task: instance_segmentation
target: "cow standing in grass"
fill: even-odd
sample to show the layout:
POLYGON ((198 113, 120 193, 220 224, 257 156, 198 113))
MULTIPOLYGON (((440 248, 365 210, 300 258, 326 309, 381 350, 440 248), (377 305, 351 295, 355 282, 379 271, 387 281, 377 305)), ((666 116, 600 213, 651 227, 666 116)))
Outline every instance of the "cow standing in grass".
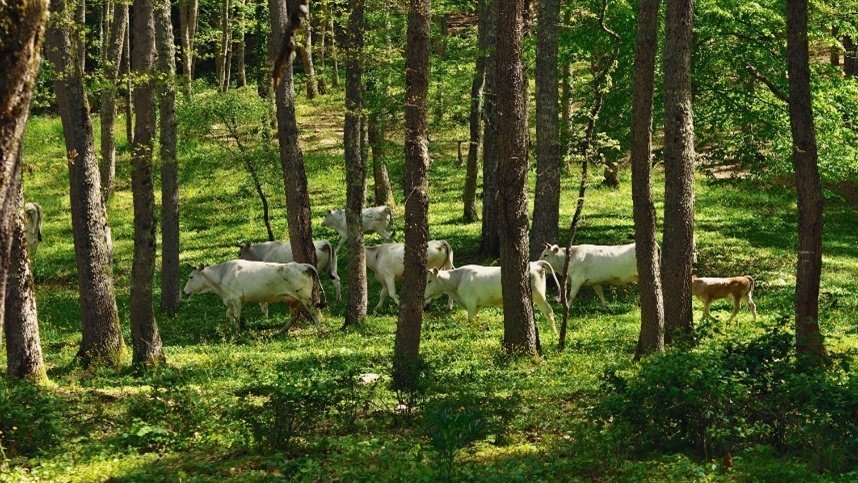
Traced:
MULTIPOLYGON (((592 286, 601 301, 603 308, 607 308, 607 303, 603 294, 601 284, 620 285, 637 282, 638 278, 635 243, 623 245, 612 246, 594 245, 577 245, 572 247, 571 256, 568 266, 569 303, 570 306, 581 286, 592 286)), ((565 262, 567 250, 556 245, 547 245, 539 258, 546 261, 558 272, 562 272, 565 262)))
POLYGON ((724 278, 692 276, 692 294, 703 302, 704 306, 703 318, 711 317, 710 312, 710 306, 713 301, 730 297, 733 301, 733 311, 727 322, 728 324, 736 318, 741 306, 742 301, 746 302, 752 313, 753 321, 756 322, 757 313, 755 304, 752 299, 752 295, 755 284, 754 280, 749 276, 744 276, 724 278))
MULTIPOLYGON (((365 234, 373 233, 377 233, 382 236, 385 241, 392 242, 392 233, 387 230, 392 230, 392 210, 389 206, 383 205, 374 207, 364 208, 362 211, 362 223, 365 234)), ((334 229, 341 237, 336 249, 339 251, 342 246, 347 235, 347 227, 345 213, 341 208, 336 210, 327 210, 322 225, 334 229)))

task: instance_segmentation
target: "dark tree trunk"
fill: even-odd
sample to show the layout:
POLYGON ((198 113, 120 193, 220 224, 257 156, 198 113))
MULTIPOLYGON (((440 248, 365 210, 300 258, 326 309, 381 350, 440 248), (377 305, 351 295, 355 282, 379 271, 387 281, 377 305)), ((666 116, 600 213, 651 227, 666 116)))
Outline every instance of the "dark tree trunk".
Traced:
POLYGON ((180 0, 179 10, 180 14, 181 41, 182 47, 183 83, 183 92, 186 97, 190 98, 192 90, 194 52, 194 40, 196 29, 198 5, 198 0, 180 0))
POLYGON ((466 177, 463 195, 463 219, 467 222, 473 222, 478 220, 478 213, 476 205, 477 181, 479 166, 478 162, 481 133, 482 98, 486 72, 486 57, 487 45, 486 33, 487 27, 486 0, 479 0, 477 10, 479 18, 478 26, 479 50, 475 64, 475 68, 471 86, 469 128, 469 144, 466 169, 466 177))
POLYGON ((134 251, 131 278, 131 327, 133 351, 133 364, 137 366, 151 366, 166 362, 157 324, 154 317, 153 302, 153 283, 155 260, 155 227, 153 169, 153 143, 156 122, 154 94, 155 27, 154 0, 134 0, 133 9, 135 39, 132 60, 132 71, 139 80, 134 91, 136 113, 134 143, 132 147, 132 189, 134 213, 134 251))
POLYGON ((496 14, 499 4, 499 0, 486 0, 486 40, 487 50, 485 70, 485 79, 483 91, 483 169, 482 218, 481 239, 479 251, 483 256, 492 257, 498 257, 500 248, 497 214, 498 209, 497 202, 498 134, 497 116, 498 110, 496 98, 496 65, 497 61, 496 48, 496 14))
MULTIPOLYGON (((561 166, 565 165, 566 156, 571 153, 571 125, 573 114, 572 90, 573 72, 573 68, 570 55, 566 55, 561 65, 561 83, 560 106, 560 114, 561 118, 559 131, 560 145, 560 158, 561 166)), ((564 14, 564 27, 568 27, 571 23, 572 8, 568 8, 564 14)))
POLYGON ((169 4, 168 0, 157 0, 155 17, 159 80, 158 91, 160 107, 161 207, 162 237, 161 309, 171 313, 177 310, 181 304, 179 254, 179 201, 176 126, 176 95, 175 80, 176 76, 175 47, 169 4))
POLYGON ((380 114, 375 110, 368 115, 368 141, 371 148, 372 156, 374 187, 374 203, 376 206, 385 205, 391 205, 393 201, 391 188, 387 166, 384 157, 384 128, 379 120, 380 114))
POLYGON ((55 71, 54 85, 62 121, 70 183, 70 198, 73 234, 77 267, 83 335, 78 356, 84 366, 103 364, 117 365, 124 348, 115 299, 111 253, 107 240, 109 230, 100 188, 100 178, 93 137, 93 131, 83 79, 78 65, 71 60, 72 42, 68 30, 60 26, 66 7, 65 0, 52 0, 51 5, 52 16, 59 17, 50 23, 46 38, 47 45, 46 54, 55 71))
MULTIPOLYGON (((12 261, 8 271, 8 278, 6 288, 5 317, 5 327, 7 362, 7 376, 14 378, 26 378, 38 384, 46 383, 48 379, 43 361, 40 339, 33 277, 28 253, 25 222, 22 215, 15 214, 12 221, 13 228, 11 254, 12 261)), ((23 205, 23 192, 19 183, 18 196, 18 206, 23 205)))
POLYGON ((82 74, 86 74, 86 0, 77 0, 78 2, 76 6, 74 30, 72 34, 75 38, 74 47, 75 45, 75 59, 79 64, 79 68, 82 74))
POLYGON ((851 36, 843 36, 843 43, 845 51, 843 64, 844 68, 844 73, 848 76, 854 76, 858 75, 858 44, 856 44, 851 36))
POLYGON ((400 312, 396 332, 393 361, 393 388, 401 390, 412 390, 416 388, 419 371, 419 350, 426 276, 426 252, 428 240, 428 170, 429 164, 427 110, 429 75, 430 0, 410 0, 407 29, 405 113, 405 167, 404 180, 405 218, 405 257, 400 312))
MULTIPOLYGON (((325 49, 327 34, 327 20, 321 15, 317 16, 317 17, 315 30, 319 32, 319 38, 315 45, 317 58, 318 61, 317 66, 318 75, 317 77, 319 92, 322 96, 327 93, 327 89, 325 73, 326 69, 326 49, 325 49)), ((323 11, 327 7, 322 7, 323 11)))
POLYGON ((364 173, 366 173, 366 161, 369 159, 370 153, 369 132, 367 115, 362 110, 362 105, 361 107, 360 124, 359 135, 360 133, 359 144, 360 157, 364 168, 364 173))
POLYGON ((362 74, 363 35, 364 25, 364 5, 363 0, 350 1, 351 11, 348 26, 346 52, 346 91, 344 137, 344 142, 346 169, 346 208, 349 294, 344 326, 359 324, 367 317, 367 291, 366 262, 361 215, 365 193, 365 159, 361 148, 362 74))
POLYGON ((329 3, 330 23, 330 54, 332 65, 333 74, 332 81, 332 87, 339 87, 340 81, 338 66, 338 52, 336 46, 336 34, 335 21, 333 15, 333 11, 329 3))
MULTIPOLYGON (((840 50, 837 45, 832 45, 829 50, 829 57, 831 65, 836 67, 840 67, 840 50)), ((839 36, 839 31, 836 26, 831 28, 831 36, 836 42, 839 36)))
MULTIPOLYGON (((276 83, 275 98, 280 155, 287 206, 287 215, 290 238, 294 259, 298 262, 315 264, 316 260, 312 234, 307 179, 303 161, 303 154, 298 143, 298 130, 294 100, 294 85, 292 71, 293 50, 286 54, 286 61, 283 66, 281 81, 276 83)), ((277 70, 278 49, 283 45, 293 46, 295 31, 300 27, 307 9, 306 0, 295 3, 291 2, 288 15, 286 0, 269 0, 271 27, 269 55, 277 70)))
POLYGON ((240 4, 238 12, 239 23, 238 38, 234 44, 235 48, 236 74, 236 87, 245 87, 247 83, 246 71, 245 36, 243 5, 240 4))
POLYGON ((502 271, 502 281, 504 324, 503 346, 508 353, 537 354, 531 289, 529 275, 527 205, 527 135, 525 131, 527 112, 523 83, 524 79, 521 56, 522 50, 524 0, 508 0, 498 4, 496 30, 504 35, 497 35, 496 52, 496 70, 497 120, 499 144, 497 174, 497 221, 500 234, 500 256, 502 271))
POLYGON ((691 63, 693 0, 667 0, 664 64, 664 154, 665 185, 663 253, 663 294, 670 294, 664 298, 665 342, 670 344, 673 334, 688 333, 692 330, 691 278, 692 272, 694 209, 694 170, 695 158, 690 75, 691 63))
POLYGON ((313 62, 312 47, 312 24, 309 18, 303 23, 304 29, 304 33, 302 45, 300 51, 301 55, 301 59, 305 77, 305 86, 308 99, 314 99, 319 93, 318 84, 316 78, 313 62))
POLYGON ((641 328, 635 358, 664 350, 664 312, 661 287, 660 268, 656 238, 656 220, 651 185, 651 161, 653 104, 655 63, 658 44, 658 28, 660 0, 640 0, 638 5, 637 30, 633 87, 631 142, 632 188, 637 266, 639 277, 638 285, 641 310, 641 328))
POLYGON ((561 163, 560 152, 558 114, 559 107, 558 90, 558 25, 560 13, 560 0, 541 0, 538 4, 537 54, 536 59, 536 93, 537 169, 530 254, 534 257, 539 255, 546 243, 555 244, 558 238, 561 163))
POLYGON ((7 275, 11 266, 15 224, 19 206, 19 193, 21 181, 22 161, 20 153, 24 130, 29 112, 29 107, 38 71, 47 1, 34 1, 12 0, 0 4, 0 17, 9 20, 4 29, 0 51, 0 107, 0 327, 3 327, 7 275))
POLYGON ((793 143, 793 163, 795 171, 798 202, 798 232, 799 236, 795 307, 796 313, 796 347, 799 355, 815 357, 820 360, 827 356, 819 326, 819 297, 822 262, 823 201, 818 164, 818 157, 811 97, 808 43, 808 0, 787 0, 787 59, 789 83, 789 108, 791 131, 793 143))
POLYGON ((115 135, 114 129, 116 110, 116 87, 119 77, 119 71, 128 18, 128 5, 116 5, 114 9, 114 16, 110 24, 109 32, 105 32, 107 45, 104 49, 104 76, 107 87, 102 91, 100 111, 101 123, 100 127, 101 147, 101 160, 100 171, 102 192, 105 199, 113 195, 115 187, 115 168, 116 164, 115 135))
MULTIPOLYGON (((131 34, 130 13, 126 18, 125 35, 123 41, 123 58, 121 62, 125 80, 126 95, 125 112, 125 122, 127 143, 130 147, 133 143, 133 82, 131 76, 131 56, 130 43, 131 34)), ((131 8, 126 5, 125 8, 131 8)))
POLYGON ((230 66, 228 58, 230 50, 230 16, 231 0, 222 0, 220 15, 220 26, 221 32, 219 49, 216 58, 216 79, 219 91, 224 92, 229 88, 229 72, 230 66))

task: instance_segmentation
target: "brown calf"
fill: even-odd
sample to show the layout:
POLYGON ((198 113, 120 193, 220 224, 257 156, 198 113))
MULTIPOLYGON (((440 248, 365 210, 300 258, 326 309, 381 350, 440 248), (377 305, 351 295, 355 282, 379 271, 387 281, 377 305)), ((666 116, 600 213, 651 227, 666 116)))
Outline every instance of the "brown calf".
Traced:
POLYGON ((733 301, 733 311, 727 323, 733 322, 740 310, 741 302, 745 300, 753 315, 753 321, 756 322, 756 306, 752 299, 752 294, 755 284, 754 280, 749 276, 732 277, 726 278, 692 276, 692 293, 704 303, 704 319, 710 316, 709 310, 712 302, 716 300, 732 297, 733 301))

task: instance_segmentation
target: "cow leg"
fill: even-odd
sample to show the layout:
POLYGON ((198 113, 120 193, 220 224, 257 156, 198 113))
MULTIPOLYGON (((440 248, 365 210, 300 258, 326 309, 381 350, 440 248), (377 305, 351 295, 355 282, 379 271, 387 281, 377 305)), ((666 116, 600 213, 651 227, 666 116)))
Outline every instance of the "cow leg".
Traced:
POLYGON ((244 324, 241 313, 242 311, 242 304, 239 302, 231 301, 231 310, 234 323, 235 323, 240 331, 244 329, 244 324))
POLYGON ((387 290, 386 285, 382 282, 382 287, 380 292, 378 304, 376 305, 375 310, 377 311, 381 309, 383 305, 385 299, 387 295, 387 290))
POLYGON ((594 290, 601 302, 603 309, 607 309, 608 307, 606 300, 604 296, 602 287, 599 283, 593 286, 594 290))
POLYGON ((265 318, 269 318, 269 305, 266 303, 260 303, 259 305, 262 312, 265 318))
POLYGON ((752 313, 753 318, 753 322, 756 322, 757 314, 756 306, 752 299, 752 296, 750 292, 744 297, 744 298, 752 313))
POLYGON ((539 292, 533 291, 533 302, 546 317, 550 320, 553 332, 556 336, 557 330, 553 310, 550 305, 545 298, 539 292))
POLYGON ((583 281, 572 281, 569 288, 568 303, 570 308, 578 292, 583 285, 583 281))
POLYGON ((391 274, 384 277, 384 283, 387 287, 387 291, 389 295, 394 301, 397 305, 400 305, 400 302, 396 293, 395 280, 394 276, 391 274))
POLYGON ((741 297, 733 295, 735 296, 731 297, 733 298, 733 310, 731 315, 727 322, 727 324, 729 324, 736 318, 741 306, 741 297))
POLYGON ((703 321, 704 320, 708 318, 711 317, 710 310, 710 308, 712 301, 710 298, 704 298, 702 301, 704 305, 703 321))
POLYGON ((335 294, 337 301, 341 300, 341 284, 340 279, 335 273, 332 277, 331 275, 331 280, 335 290, 335 294))
POLYGON ((454 300, 453 296, 449 295, 448 294, 447 310, 452 310, 454 305, 454 300))
POLYGON ((469 325, 473 326, 474 319, 476 315, 477 311, 477 308, 476 304, 470 304, 465 306, 468 313, 468 319, 469 325))

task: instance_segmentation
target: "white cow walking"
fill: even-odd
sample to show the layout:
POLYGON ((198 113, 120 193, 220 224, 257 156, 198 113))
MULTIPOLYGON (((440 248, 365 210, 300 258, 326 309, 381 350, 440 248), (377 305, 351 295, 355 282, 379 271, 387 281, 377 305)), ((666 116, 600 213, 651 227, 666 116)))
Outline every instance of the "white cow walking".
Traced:
MULTIPOLYGON (((404 270, 404 256, 405 248, 403 243, 391 243, 365 247, 367 268, 373 271, 376 279, 382 286, 376 310, 380 310, 388 294, 398 306, 399 300, 396 294, 395 282, 401 280, 404 270)), ((454 254, 451 245, 445 240, 430 240, 427 245, 427 268, 454 269, 453 260, 454 254)), ((452 308, 452 298, 448 301, 448 306, 452 308)))
MULTIPOLYGON (((568 280, 569 290, 568 299, 570 306, 581 286, 592 286, 599 298, 603 307, 608 308, 602 289, 601 284, 621 285, 638 281, 635 244, 631 244, 611 246, 599 245, 577 245, 572 247, 572 253, 568 268, 568 280)), ((547 245, 539 258, 551 264, 555 271, 562 273, 566 257, 566 248, 562 248, 557 245, 547 245)))
MULTIPOLYGON (((392 242, 392 234, 388 231, 392 225, 392 208, 386 205, 366 208, 362 209, 362 223, 365 234, 373 233, 377 233, 382 236, 385 241, 392 242)), ((341 209, 335 210, 327 210, 322 225, 332 228, 340 235, 340 239, 336 249, 339 251, 346 239, 347 235, 347 227, 345 211, 341 209)))
MULTIPOLYGON (((239 259, 280 263, 294 262, 294 258, 290 242, 270 241, 256 244, 247 243, 239 244, 239 259)), ((316 268, 318 272, 328 274, 334 287, 336 299, 341 300, 341 281, 338 275, 337 258, 336 252, 328 240, 314 240, 316 259, 316 268)))

